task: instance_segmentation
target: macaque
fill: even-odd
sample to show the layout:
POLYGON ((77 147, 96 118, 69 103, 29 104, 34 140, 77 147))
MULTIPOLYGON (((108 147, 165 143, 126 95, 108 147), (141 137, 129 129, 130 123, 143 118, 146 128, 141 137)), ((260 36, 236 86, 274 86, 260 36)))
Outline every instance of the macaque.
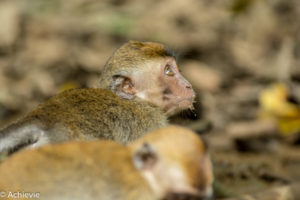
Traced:
POLYGON ((99 88, 77 89, 66 91, 51 98, 47 101, 41 104, 35 109, 17 122, 0 131, 0 152, 6 152, 11 153, 23 148, 29 148, 36 147, 51 143, 56 143, 73 140, 83 140, 106 139, 117 141, 124 144, 138 138, 146 133, 165 126, 168 124, 167 117, 181 110, 191 108, 195 94, 189 82, 179 73, 175 58, 165 46, 159 43, 130 41, 119 48, 108 61, 103 70, 99 83, 99 88))
POLYGON ((29 192, 33 195, 39 195, 39 199, 48 200, 58 199, 87 200, 99 199, 104 200, 132 200, 205 199, 212 196, 212 184, 213 178, 211 162, 205 145, 198 135, 187 129, 177 126, 168 126, 148 134, 125 146, 114 141, 105 140, 70 142, 45 146, 38 148, 17 152, 0 165, 0 191, 4 191, 6 195, 15 192, 29 192))

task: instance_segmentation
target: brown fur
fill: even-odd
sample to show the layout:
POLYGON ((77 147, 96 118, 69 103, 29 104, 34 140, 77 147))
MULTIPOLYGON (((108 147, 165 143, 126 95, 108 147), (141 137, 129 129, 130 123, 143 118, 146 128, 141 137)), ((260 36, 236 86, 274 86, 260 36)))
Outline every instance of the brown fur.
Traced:
POLYGON ((211 188, 212 176, 212 169, 204 167, 205 163, 210 161, 201 139, 192 132, 186 129, 175 126, 169 126, 140 138, 139 140, 130 144, 126 147, 111 141, 76 142, 46 146, 36 149, 19 152, 15 154, 0 165, 0 191, 11 191, 40 192, 40 199, 46 200, 51 199, 83 199, 88 200, 92 199, 115 200, 156 200, 170 196, 175 197, 182 194, 191 195, 197 200, 212 194, 206 192, 211 188), (137 166, 134 161, 138 153, 142 153, 140 160, 143 164, 141 168, 137 166), (156 184, 159 189, 158 191, 145 174, 153 176, 157 180, 156 184), (153 150, 149 151, 142 150, 146 143, 153 150), (183 177, 176 177, 177 172, 182 173, 183 177), (153 162, 148 162, 146 157, 151 157, 153 162), (176 174, 170 174, 175 168, 176 174))
MULTIPOLYGON (((149 103, 141 101, 132 101, 120 98, 110 91, 102 89, 93 89, 77 89, 66 91, 53 97, 39 106, 25 117, 24 120, 17 122, 21 124, 30 123, 35 121, 39 122, 42 129, 48 131, 56 131, 62 127, 67 127, 68 133, 61 133, 67 135, 71 139, 79 140, 84 139, 94 139, 101 138, 115 140, 124 143, 136 139, 145 133, 166 125, 167 123, 166 119, 159 108, 149 103)), ((50 140, 52 139, 50 134, 49 136, 50 140)))

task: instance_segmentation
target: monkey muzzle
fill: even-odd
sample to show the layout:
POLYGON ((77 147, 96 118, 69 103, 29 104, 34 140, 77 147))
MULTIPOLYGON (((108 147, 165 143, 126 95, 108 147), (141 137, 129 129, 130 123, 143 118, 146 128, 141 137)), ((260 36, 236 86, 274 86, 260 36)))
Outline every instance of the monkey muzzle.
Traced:
POLYGON ((188 108, 192 109, 193 107, 194 97, 189 97, 191 98, 184 98, 177 102, 178 106, 181 108, 183 108, 188 109, 188 108))

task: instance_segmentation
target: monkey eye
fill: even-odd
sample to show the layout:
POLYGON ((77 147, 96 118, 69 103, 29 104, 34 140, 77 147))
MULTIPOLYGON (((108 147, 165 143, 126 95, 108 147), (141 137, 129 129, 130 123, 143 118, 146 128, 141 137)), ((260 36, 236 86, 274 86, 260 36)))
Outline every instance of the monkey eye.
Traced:
POLYGON ((165 69, 165 74, 168 76, 174 76, 175 74, 173 70, 170 65, 167 65, 165 69))

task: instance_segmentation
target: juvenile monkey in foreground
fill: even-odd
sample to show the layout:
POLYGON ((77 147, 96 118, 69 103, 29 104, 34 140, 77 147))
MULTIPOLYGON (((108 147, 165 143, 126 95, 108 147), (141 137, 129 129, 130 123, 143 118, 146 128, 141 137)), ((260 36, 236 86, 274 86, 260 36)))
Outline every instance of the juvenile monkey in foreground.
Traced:
POLYGON ((113 141, 89 141, 73 142, 51 145, 19 152, 13 155, 0 165, 0 190, 9 195, 9 191, 39 192, 40 199, 47 200, 59 199, 90 200, 94 199, 109 200, 148 200, 171 199, 205 199, 212 195, 212 184, 213 178, 211 162, 208 153, 202 140, 190 130, 176 126, 169 126, 148 134, 131 143, 127 147, 113 141))
POLYGON ((98 89, 79 89, 66 91, 51 98, 47 101, 41 104, 33 111, 17 122, 0 131, 0 152, 8 151, 13 152, 25 147, 35 147, 50 143, 55 143, 73 140, 91 140, 99 138, 114 140, 123 143, 136 139, 147 132, 149 132, 167 125, 167 116, 181 110, 186 109, 191 107, 195 94, 189 82, 179 73, 175 58, 165 46, 159 43, 130 41, 119 48, 111 57, 106 64, 101 75, 98 89))

